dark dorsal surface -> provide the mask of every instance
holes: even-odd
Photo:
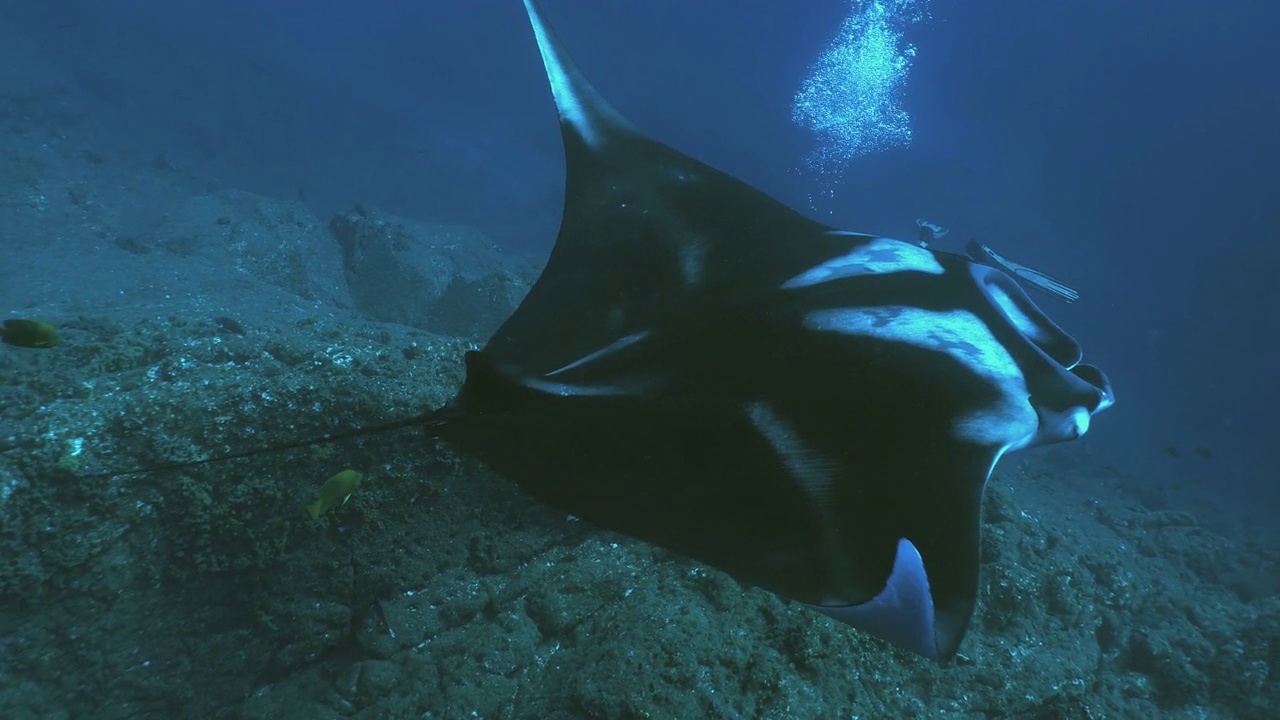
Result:
[[[1081,349],[1003,271],[892,239],[834,230],[803,217],[747,185],[647,137],[618,115],[583,78],[530,0],[525,1],[561,119],[568,170],[563,224],[549,262],[531,293],[482,351],[467,355],[467,380],[455,401],[431,421],[440,436],[469,451],[540,499],[604,527],[673,549],[930,658],[947,659],[957,651],[976,604],[981,493],[993,467],[1006,451],[1078,438],[1114,397],[1103,373],[1081,361]]]

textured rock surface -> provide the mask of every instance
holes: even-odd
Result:
[[[341,249],[346,282],[358,310],[382,322],[399,323],[447,334],[484,340],[515,308],[536,275],[529,261],[504,256],[492,243],[475,231],[464,227],[377,218],[358,205],[351,212],[333,217],[328,226]]]

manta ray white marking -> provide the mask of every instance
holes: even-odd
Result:
[[[808,270],[782,284],[783,289],[801,288],[843,278],[865,275],[905,272],[920,272],[939,275],[945,271],[932,253],[920,247],[904,242],[887,238],[877,238],[866,244],[856,247],[849,253],[829,260]],[[836,235],[848,235],[853,233],[834,231]]]
[[[752,423],[775,450],[791,475],[819,511],[825,511],[831,495],[835,479],[831,462],[823,459],[802,440],[791,424],[782,419],[772,407],[762,402],[751,402],[746,405],[747,414]]]
[[[814,330],[864,336],[905,343],[948,355],[999,389],[999,399],[990,405],[959,417],[953,423],[953,432],[957,438],[981,444],[1013,449],[1027,445],[1034,439],[1039,426],[1037,413],[1029,401],[1029,391],[1024,377],[1013,357],[976,315],[964,310],[934,311],[904,306],[814,311],[805,317],[805,325]]]
[[[679,262],[683,280],[689,287],[695,287],[701,284],[705,268],[705,260],[708,250],[706,244],[701,242],[694,242],[679,248]]]
[[[1005,315],[1020,333],[1039,344],[1044,344],[1050,340],[1042,326],[1034,321],[1026,314],[1005,289],[993,284],[987,284],[985,289],[989,297]]]
[[[984,322],[971,312],[963,310],[936,311],[907,306],[890,305],[867,308],[852,308],[820,310],[809,313],[804,320],[806,326],[814,330],[872,337],[906,343],[925,349],[946,354],[960,362],[973,372],[1002,386],[1012,381],[1022,382],[1021,372],[1013,358],[991,333]]]
[[[805,495],[815,516],[822,520],[817,525],[824,539],[825,561],[833,573],[843,577],[845,582],[853,582],[848,573],[849,561],[842,549],[843,542],[840,519],[834,516],[832,502],[837,478],[834,462],[805,442],[791,422],[779,415],[775,409],[765,402],[749,402],[745,407],[748,418],[775,451],[790,475]]]
[[[630,395],[626,389],[609,385],[581,385],[555,382],[539,379],[527,379],[522,382],[527,387],[545,393],[561,397],[621,397]]]
[[[1006,452],[1027,447],[1035,440],[1039,427],[1037,414],[1025,395],[1020,397],[1003,394],[999,400],[986,407],[957,417],[952,424],[953,437],[987,446],[996,446],[998,459]]]
[[[1091,417],[1087,409],[1083,407],[1073,407],[1061,412],[1054,413],[1040,412],[1040,437],[1049,440],[1074,440],[1084,435],[1090,427]]]
[[[546,377],[552,377],[619,351],[640,341],[649,336],[648,331],[644,331],[626,336],[573,362],[547,373]]]

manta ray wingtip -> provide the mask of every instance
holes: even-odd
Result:
[[[564,131],[571,130],[590,147],[600,147],[609,131],[628,130],[632,127],[598,92],[581,72],[542,15],[540,8],[534,0],[523,0],[531,24]]]
[[[848,606],[825,606],[805,603],[812,609],[924,657],[941,662],[949,658],[952,652],[941,652],[935,628],[935,609],[923,560],[919,551],[909,539],[901,538],[898,543],[893,568],[883,591],[867,602]],[[948,651],[958,645],[958,641],[946,643]]]

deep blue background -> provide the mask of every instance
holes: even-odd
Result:
[[[1280,508],[1270,445],[1277,440],[1277,366],[1280,242],[1280,89],[1272,47],[1280,25],[1280,4],[1272,2],[1163,0],[1040,2],[933,0],[933,20],[907,32],[919,51],[905,101],[914,118],[915,144],[856,161],[836,197],[811,205],[818,183],[796,170],[811,140],[789,122],[789,100],[849,8],[846,1],[545,0],[546,14],[586,72],[623,112],[654,135],[837,225],[898,236],[911,235],[918,214],[955,228],[959,240],[972,235],[1080,287],[1085,298],[1075,306],[1050,308],[1116,382],[1121,404],[1098,419],[1084,449],[1152,483],[1207,479],[1213,492],[1267,516]],[[29,33],[93,100],[96,120],[125,146],[166,155],[232,185],[282,197],[302,197],[322,215],[359,200],[395,213],[475,224],[510,246],[545,252],[555,234],[563,173],[555,117],[522,7],[516,0],[245,1],[121,0],[34,3],[2,0],[0,15]],[[1184,449],[1176,461],[1163,451],[1171,443]],[[1211,448],[1213,460],[1196,457],[1195,446]]]

